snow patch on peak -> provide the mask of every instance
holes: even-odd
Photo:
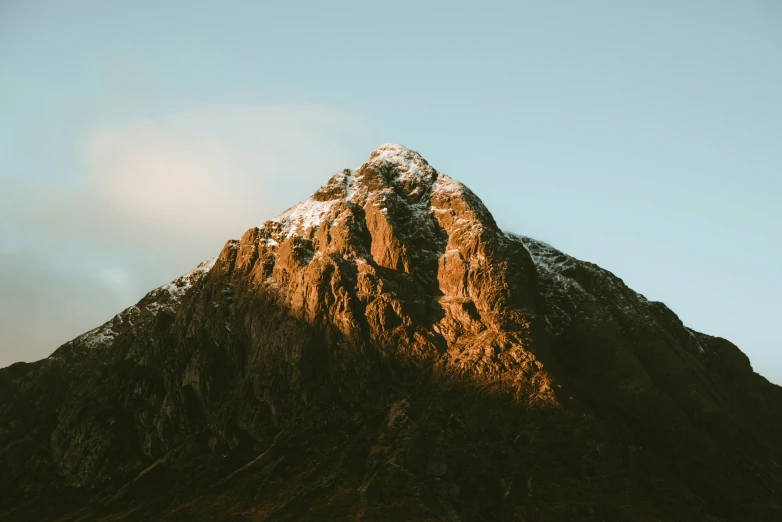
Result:
[[[196,273],[203,274],[209,273],[213,267],[214,267],[219,256],[215,256],[215,257],[203,262],[196,267],[190,274],[191,275]]]
[[[219,257],[217,256],[200,264],[192,271],[157,289],[156,292],[166,291],[174,302],[178,303],[181,299],[193,285],[197,281],[211,271]],[[159,303],[151,303],[154,305]]]
[[[388,152],[404,154],[413,154],[420,157],[420,154],[400,144],[394,143],[384,143],[375,149],[372,153],[372,155]]]
[[[309,229],[315,228],[321,224],[336,203],[343,200],[348,201],[355,199],[359,179],[354,169],[344,169],[333,177],[330,182],[319,189],[315,195],[286,210],[269,221],[281,224],[282,239],[286,239],[295,234],[303,234]],[[345,192],[344,197],[330,197],[325,201],[317,196],[321,191],[328,190],[335,183],[341,186]],[[267,245],[273,243],[276,247],[276,241],[268,240]]]
[[[431,179],[435,171],[420,154],[401,145],[388,143],[381,146],[371,153],[368,163],[373,163],[388,164],[397,168],[405,175],[413,176],[421,180]]]
[[[126,325],[134,326],[134,320],[138,317],[140,310],[135,306],[131,306],[102,325],[89,331],[70,342],[69,345],[80,345],[91,350],[101,349],[111,345],[114,341],[118,334],[114,327],[121,331],[121,326]]]
[[[438,173],[438,176],[433,187],[433,191],[437,192],[456,193],[460,194],[465,192],[466,186],[443,173]]]
[[[106,346],[112,343],[116,335],[116,334],[111,327],[112,326],[111,321],[82,335],[75,339],[75,342],[80,343],[90,349],[94,349]]]
[[[560,273],[575,266],[576,262],[575,258],[561,252],[545,242],[528,237],[506,232],[506,237],[514,240],[521,241],[529,253],[535,265],[549,272]]]
[[[354,189],[353,185],[355,177],[355,172],[351,169],[344,173],[345,177],[345,181],[346,199],[350,200],[353,194]]]
[[[192,271],[150,292],[144,299],[148,303],[144,306],[148,312],[155,315],[162,310],[174,311],[181,299],[193,285],[211,271],[217,260],[217,256],[200,264]],[[128,308],[104,324],[74,339],[71,343],[83,346],[89,349],[95,349],[108,347],[114,342],[120,329],[114,329],[127,323],[132,327],[141,310],[135,305]]]
[[[283,238],[288,238],[296,233],[303,234],[309,229],[319,226],[325,216],[336,202],[336,200],[322,201],[317,201],[311,197],[270,220],[282,224]]]
[[[383,214],[387,214],[386,197],[395,190],[405,191],[409,197],[407,202],[417,214],[426,214],[436,209],[427,196],[430,192],[462,195],[470,192],[464,185],[444,174],[438,172],[418,153],[398,144],[387,143],[374,150],[366,163],[356,169],[345,169],[337,173],[311,197],[288,209],[266,223],[277,223],[272,233],[273,237],[265,241],[264,246],[273,247],[294,236],[306,236],[308,232],[316,229],[325,221],[339,221],[342,215],[334,212],[336,206],[344,202],[351,202],[364,207],[371,200]],[[378,185],[372,186],[368,180],[366,166],[373,170],[391,167],[395,180],[386,179]]]

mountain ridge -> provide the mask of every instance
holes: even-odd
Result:
[[[10,494],[0,503],[3,519],[184,519],[193,518],[295,520],[312,519],[527,520],[776,520],[782,510],[782,390],[753,372],[746,355],[728,341],[689,330],[664,304],[646,300],[609,272],[531,238],[501,231],[480,199],[466,187],[430,166],[418,153],[393,143],[380,146],[360,168],[337,173],[309,198],[227,244],[217,257],[152,292],[105,324],[63,345],[46,360],[0,368],[0,481]]]

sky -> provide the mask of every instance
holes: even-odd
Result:
[[[775,0],[603,1],[299,2],[32,0],[0,0],[0,366],[46,357],[61,344],[107,320],[145,294],[218,253],[224,243],[305,198],[341,168],[359,166],[380,143],[400,143],[421,153],[434,167],[465,183],[481,197],[503,229],[538,238],[576,257],[600,264],[648,298],[664,302],[691,328],[732,340],[749,356],[755,371],[782,385],[782,338],[777,329],[782,313],[782,4]]]

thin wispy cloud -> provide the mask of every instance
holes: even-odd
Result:
[[[238,238],[249,227],[258,225],[312,192],[333,173],[351,164],[347,147],[352,138],[363,133],[361,122],[350,114],[315,106],[211,105],[153,120],[131,121],[91,128],[82,141],[83,170],[78,178],[55,182],[32,179],[13,179],[14,203],[4,210],[5,218],[20,225],[7,234],[4,249],[16,253],[7,259],[0,280],[6,306],[0,319],[0,330],[5,331],[0,356],[0,367],[18,360],[32,360],[47,356],[61,343],[106,320],[149,290],[187,271],[202,260],[216,254],[227,239]]]

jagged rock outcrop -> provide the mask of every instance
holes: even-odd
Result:
[[[360,168],[336,174],[310,198],[226,245],[216,258],[147,296],[106,324],[60,347],[49,359],[0,369],[0,520],[194,520],[733,520],[782,520],[782,390],[753,372],[747,358],[730,342],[689,330],[664,304],[647,301],[611,273],[568,256],[543,243],[501,231],[478,197],[403,146],[383,145]]]

